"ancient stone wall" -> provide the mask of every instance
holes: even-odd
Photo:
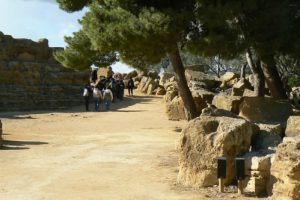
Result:
[[[89,72],[78,72],[71,69],[65,68],[53,58],[53,51],[57,48],[49,48],[47,39],[42,39],[36,42],[26,39],[15,39],[0,32],[0,111],[24,110],[35,109],[51,109],[81,104],[82,100],[82,89],[89,80]]]

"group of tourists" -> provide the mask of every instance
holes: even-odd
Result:
[[[111,103],[114,103],[118,101],[116,100],[123,101],[125,86],[124,81],[121,79],[115,79],[111,77],[109,78],[104,78],[99,81],[88,84],[84,87],[83,96],[85,101],[85,105],[86,111],[90,111],[89,110],[90,99],[92,99],[95,104],[95,111],[100,111],[101,104],[105,104],[105,110],[110,110],[110,107]],[[128,95],[131,96],[133,95],[134,83],[133,79],[129,78],[127,86],[128,90]]]

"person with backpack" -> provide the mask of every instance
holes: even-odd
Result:
[[[116,82],[114,78],[111,78],[110,80],[109,87],[113,95],[113,99],[112,102],[115,103],[115,101],[117,94]]]
[[[90,97],[91,89],[89,84],[88,84],[86,85],[85,86],[83,91],[83,95],[85,103],[86,111],[89,111],[89,101]]]
[[[128,83],[128,93],[129,97],[131,95],[133,95],[134,83],[133,79],[131,78],[133,77],[130,77]]]
[[[109,110],[110,109],[110,105],[113,99],[113,94],[110,87],[109,87],[105,89],[104,88],[103,94],[103,98],[106,106],[106,110]]]
[[[124,96],[124,93],[125,85],[123,81],[124,80],[119,80],[119,90],[120,88],[119,97],[120,101],[122,101]]]
[[[99,111],[101,101],[102,97],[103,99],[102,94],[98,87],[95,86],[93,89],[93,96],[95,104],[95,111]]]

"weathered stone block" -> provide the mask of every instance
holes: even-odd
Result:
[[[179,167],[178,182],[188,186],[201,187],[211,186],[217,184],[217,157],[222,156],[227,156],[227,177],[224,183],[228,184],[235,178],[234,167],[234,161],[235,157],[249,151],[252,136],[255,134],[252,124],[243,119],[224,117],[211,117],[205,116],[191,120],[183,130],[181,134],[180,144]]]
[[[288,118],[286,130],[285,132],[286,136],[290,137],[299,136],[300,136],[300,116],[291,116]]]
[[[228,96],[218,95],[213,98],[212,104],[218,108],[221,109],[230,111],[236,114],[240,113],[239,112],[239,107],[242,101],[242,97],[236,96]]]
[[[244,97],[239,109],[240,109],[239,116],[240,116],[252,122],[264,123],[270,123],[268,122],[276,123],[280,123],[285,122],[288,118],[293,112],[291,104],[287,101],[283,100],[277,100],[272,98],[264,97]]]

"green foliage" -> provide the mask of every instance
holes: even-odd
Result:
[[[89,10],[82,20],[83,30],[91,40],[92,48],[101,52],[118,52],[122,61],[137,68],[143,68],[150,64],[158,64],[166,54],[176,47],[177,43],[186,39],[186,31],[190,25],[193,14],[194,1],[190,0],[184,1],[173,1],[167,0],[161,1],[155,0],[151,1],[133,0],[99,0],[89,4]],[[68,6],[77,1],[65,0],[62,2],[58,1],[63,8],[67,7],[71,11]]]
[[[292,54],[296,52],[299,47],[299,3],[294,0],[276,0],[272,1],[250,0],[237,1],[235,0],[226,0],[222,1],[216,0],[197,0],[197,12],[196,16],[199,21],[195,26],[189,37],[191,41],[188,46],[192,51],[199,54],[211,56],[216,55],[220,55],[225,58],[232,58],[244,52],[248,48],[253,47],[261,59],[264,59],[279,53],[284,54]]]
[[[73,37],[65,37],[65,42],[67,43],[67,47],[63,50],[57,51],[54,53],[54,57],[61,63],[66,67],[72,68],[80,70],[84,70],[87,69],[93,64],[99,67],[105,67],[110,65],[117,61],[116,53],[112,53],[108,52],[100,53],[100,51],[94,50],[92,49],[90,40],[87,36],[82,30],[73,34]]]
[[[74,1],[64,0],[56,0],[59,4],[61,9],[66,11],[68,12],[72,12],[77,11],[82,9],[87,5],[93,1],[91,0],[78,0]]]

